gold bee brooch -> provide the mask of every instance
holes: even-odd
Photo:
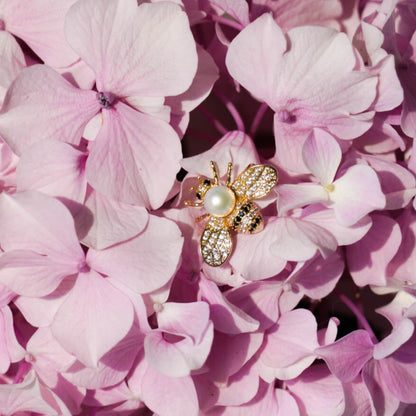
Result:
[[[249,234],[257,233],[263,229],[263,219],[259,206],[250,200],[265,197],[274,187],[278,179],[277,171],[269,165],[249,165],[231,184],[232,163],[228,163],[227,180],[226,185],[220,185],[217,165],[211,160],[210,165],[213,172],[213,180],[198,177],[198,186],[192,187],[190,191],[195,191],[198,202],[185,201],[185,206],[204,207],[207,213],[199,217],[194,221],[198,222],[208,217],[209,218],[201,237],[200,248],[203,259],[208,265],[216,267],[222,265],[228,258],[232,249],[232,242],[230,229],[240,233]]]

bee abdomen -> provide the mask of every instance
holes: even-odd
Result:
[[[237,207],[231,227],[234,230],[241,233],[249,234],[254,233],[260,231],[263,227],[262,215],[259,208],[254,202],[249,202]]]

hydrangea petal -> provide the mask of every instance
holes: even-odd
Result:
[[[185,414],[191,416],[198,416],[198,400],[194,384],[191,377],[187,376],[185,377],[171,378],[157,372],[150,367],[147,367],[142,379],[141,390],[141,396],[148,407],[153,411],[160,415],[181,416]]]
[[[140,206],[122,203],[111,199],[90,188],[84,203],[84,208],[79,211],[75,219],[77,229],[83,243],[89,247],[100,250],[129,239],[140,233],[146,226],[148,219],[148,213],[146,208]]]
[[[333,181],[342,157],[341,148],[333,137],[333,136],[321,129],[313,129],[305,141],[302,151],[302,156],[305,164],[311,172],[320,182],[324,186],[330,185]]]
[[[33,326],[38,327],[43,327],[50,326],[56,313],[68,295],[74,284],[76,279],[76,275],[63,279],[61,283],[56,290],[49,295],[40,298],[36,297],[30,297],[20,296],[14,299],[14,303],[28,322]]]
[[[2,412],[6,415],[13,415],[19,412],[37,412],[49,416],[58,416],[58,411],[52,407],[47,402],[42,396],[41,387],[34,371],[31,371],[25,378],[22,383],[9,385],[5,384],[0,385],[0,401],[2,404]]]
[[[7,89],[22,69],[26,66],[23,52],[22,51],[15,38],[9,33],[5,31],[0,31],[0,54],[2,57],[0,64],[0,102],[2,102]]]
[[[210,318],[214,324],[214,328],[218,331],[230,334],[235,334],[256,331],[259,327],[259,322],[251,317],[242,310],[228,301],[226,297],[224,297],[215,283],[203,277],[202,276],[199,284],[201,299],[209,303],[210,305]]]
[[[309,310],[303,309],[297,309],[292,311],[285,313],[279,318],[275,330],[267,334],[267,341],[261,357],[265,364],[277,368],[283,368],[288,367],[313,354],[313,350],[319,345],[317,339],[317,324],[315,318]]]
[[[55,258],[28,250],[13,250],[2,254],[0,257],[0,282],[10,288],[17,294],[25,296],[40,297],[47,295],[54,291],[65,277],[70,276],[78,272],[78,261],[70,263],[59,258]]]
[[[142,348],[142,335],[136,325],[133,325],[127,335],[122,339],[108,352],[99,360],[96,367],[87,367],[77,360],[63,375],[68,381],[77,386],[84,387],[88,389],[94,389],[107,388],[121,382],[133,367],[133,363],[138,353]]]
[[[125,97],[138,95],[146,97],[176,95],[185,91],[190,85],[195,74],[197,66],[197,56],[195,42],[191,33],[187,16],[177,5],[169,2],[137,5],[136,0],[103,0],[99,2],[91,0],[77,2],[68,12],[65,24],[65,30],[68,41],[86,63],[95,70],[98,90],[108,91],[120,97]],[[118,65],[108,65],[109,61]]]
[[[270,104],[277,89],[278,79],[282,57],[287,47],[286,40],[283,33],[273,20],[272,16],[268,14],[264,14],[249,25],[238,35],[236,36],[229,46],[226,58],[226,65],[228,70],[232,77],[258,99],[264,100]]]
[[[181,157],[180,142],[174,130],[166,123],[156,118],[141,113],[120,102],[111,109],[103,112],[103,125],[95,141],[91,142],[89,155],[86,167],[86,174],[88,181],[93,188],[105,195],[119,201],[148,207],[157,208],[165,201],[176,179],[176,175],[180,168],[179,161]],[[107,174],[112,171],[112,175]]]
[[[399,249],[402,240],[401,235],[400,228],[396,221],[387,216],[375,214],[372,217],[373,225],[365,236],[359,241],[354,244],[347,247],[347,260],[349,269],[352,277],[356,285],[361,287],[370,284],[384,287],[387,283],[387,267]]]
[[[65,349],[74,355],[87,366],[95,367],[99,359],[122,339],[129,331],[133,322],[133,307],[126,295],[116,289],[94,270],[87,273],[80,273],[72,290],[56,314],[51,328],[54,336]]]
[[[75,265],[84,261],[84,254],[78,242],[73,223],[73,217],[62,203],[55,199],[35,191],[28,191],[10,196],[3,193],[0,197],[0,226],[3,234],[0,238],[2,249],[6,251],[19,249],[36,251],[37,253],[52,256],[64,263]]]
[[[94,91],[81,90],[73,86],[52,69],[44,65],[34,65],[21,71],[9,89],[6,95],[0,115],[0,132],[1,136],[15,153],[19,155],[31,144],[44,139],[51,139],[64,141],[74,144],[79,144],[83,130],[88,121],[99,111],[100,107]]]
[[[183,241],[179,228],[172,221],[154,216],[149,216],[149,221],[144,231],[137,237],[125,242],[100,251],[89,249],[87,260],[93,269],[115,278],[138,293],[148,293],[160,288],[169,281],[175,272],[179,264]],[[114,262],[115,257],[118,261]]]
[[[288,391],[294,395],[300,408],[304,409],[305,413],[311,416],[318,416],[322,415],[333,416],[337,416],[342,415],[345,407],[344,396],[341,382],[329,372],[326,366],[321,364],[312,366],[304,371],[297,379],[287,381]]]
[[[274,241],[270,248],[272,254],[289,261],[304,261],[313,257],[318,250],[325,258],[337,248],[337,243],[333,236],[326,230],[311,222],[289,217],[282,217],[269,224],[269,227],[273,229],[276,236],[278,236],[278,240]]]
[[[28,3],[24,0],[16,0],[10,3],[6,0],[2,0],[1,6],[7,26],[7,30],[25,41],[46,64],[55,67],[65,67],[79,59],[77,55],[66,42],[63,29],[64,18],[69,8],[77,0],[62,0],[58,2],[51,0],[32,0]]]
[[[277,187],[277,191],[279,196],[277,202],[279,215],[283,215],[288,211],[295,208],[317,203],[328,201],[329,197],[327,192],[324,187],[319,184],[311,183],[299,183],[297,184],[282,184]]]
[[[260,280],[274,276],[281,272],[284,268],[286,264],[286,260],[276,256],[272,257],[269,249],[271,242],[275,240],[274,229],[267,226],[272,220],[268,218],[264,218],[264,228],[260,233],[252,235],[238,235],[236,247],[230,258],[230,265],[237,271],[247,280]]]
[[[368,166],[358,165],[354,165],[342,176],[334,182],[334,189],[330,194],[330,200],[334,202],[333,208],[338,221],[343,225],[348,226],[353,225],[367,214],[375,210],[380,210],[384,208],[386,203],[386,199],[382,191],[378,177],[374,170]]]
[[[316,349],[316,353],[318,357],[324,359],[332,373],[343,382],[352,381],[362,369],[366,362],[372,358],[373,352],[373,344],[369,335],[365,330],[357,330],[345,336],[334,343]]]
[[[17,186],[18,191],[32,190],[37,190],[51,196],[58,197],[62,197],[82,203],[84,199],[86,190],[86,183],[84,171],[87,154],[77,149],[66,143],[50,140],[42,140],[27,148],[23,153],[19,161],[17,169]]]

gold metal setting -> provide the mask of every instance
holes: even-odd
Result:
[[[246,234],[257,233],[263,229],[263,219],[259,206],[250,200],[265,197],[277,183],[278,177],[276,169],[268,165],[250,165],[231,183],[232,162],[229,162],[227,170],[227,181],[225,186],[233,192],[235,197],[235,205],[231,212],[226,216],[213,213],[206,213],[194,220],[198,222],[208,218],[207,223],[201,237],[200,244],[201,255],[208,265],[215,267],[222,265],[228,258],[232,250],[232,240],[230,230]],[[199,202],[184,201],[186,206],[200,207],[204,205],[204,198],[208,191],[216,186],[220,186],[218,170],[215,162],[210,161],[210,165],[213,172],[213,179],[204,179],[198,176],[198,186],[192,187],[189,191],[194,192]]]

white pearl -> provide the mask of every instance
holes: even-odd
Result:
[[[235,206],[235,195],[233,191],[229,188],[225,186],[218,185],[210,188],[206,193],[204,197],[204,207],[208,213],[218,217],[224,217],[230,214],[233,210]]]

